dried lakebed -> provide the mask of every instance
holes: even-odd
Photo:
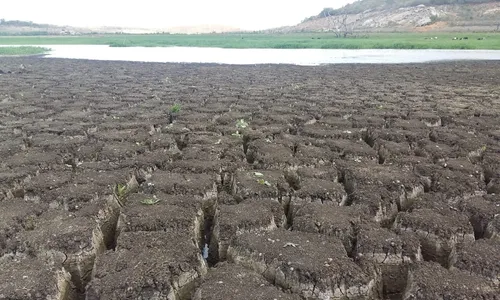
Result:
[[[0,58],[0,224],[0,299],[172,299],[498,299],[500,262],[500,95],[498,62],[471,62],[411,65],[273,66],[228,66],[89,61],[35,58]],[[175,102],[182,108],[170,124],[169,111]]]

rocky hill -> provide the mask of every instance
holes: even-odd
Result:
[[[500,31],[500,0],[484,3],[474,3],[431,5],[420,4],[415,6],[403,7],[395,7],[379,6],[362,11],[348,6],[338,10],[325,9],[317,16],[308,18],[296,26],[284,27],[272,30],[273,32],[336,31],[342,23],[355,31],[474,31]],[[358,4],[365,1],[357,1]]]

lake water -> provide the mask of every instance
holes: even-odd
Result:
[[[328,49],[233,49],[185,47],[111,47],[104,45],[43,45],[53,50],[45,57],[77,59],[160,62],[189,63],[247,64],[284,64],[307,65],[354,63],[362,63],[375,64],[384,63],[388,64],[403,63],[421,63],[443,61],[470,60],[500,60],[500,50],[396,50],[376,49],[354,50]]]

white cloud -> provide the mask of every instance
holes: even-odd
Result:
[[[217,24],[238,27],[244,29],[261,29],[295,24],[307,17],[317,14],[325,7],[339,7],[353,0],[314,0],[308,1],[262,0],[245,1],[215,0],[210,1],[194,0],[175,1],[163,0],[143,0],[139,1],[99,0],[76,1],[66,0],[16,0],[1,4],[0,18],[11,20],[23,20],[60,25],[87,26],[118,26],[162,28],[176,26],[184,26],[206,24]]]

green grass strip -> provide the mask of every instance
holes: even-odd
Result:
[[[16,56],[29,55],[33,55],[42,54],[47,52],[51,50],[50,49],[41,47],[21,46],[19,47],[0,47],[0,55],[12,55]]]
[[[483,49],[500,50],[500,32],[480,33],[441,33],[427,32],[425,33],[362,33],[356,37],[338,38],[332,33],[302,33],[280,34],[246,33],[184,35],[180,34],[150,34],[138,35],[126,34],[104,35],[70,36],[0,36],[0,45],[109,45],[113,47],[168,47],[172,46],[197,47],[244,48],[306,49]]]

